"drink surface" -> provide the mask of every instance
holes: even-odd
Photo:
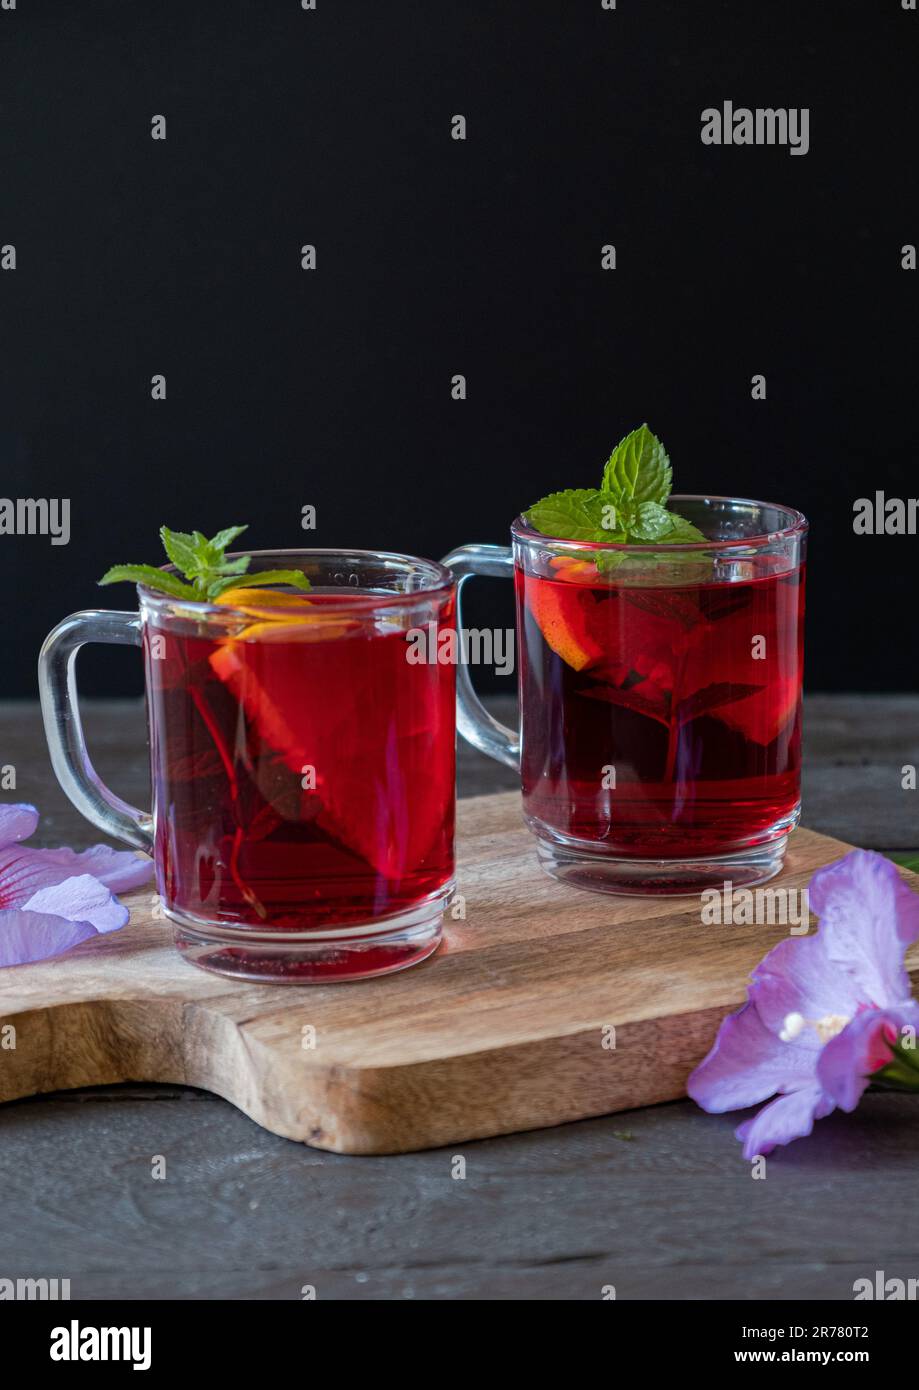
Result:
[[[418,904],[453,877],[454,668],[407,661],[405,609],[389,620],[384,609],[360,611],[353,601],[375,597],[353,589],[346,595],[312,590],[294,615],[259,611],[260,597],[252,596],[251,620],[218,635],[205,624],[148,624],[145,641],[160,890],[168,907],[193,920],[302,931],[333,925],[370,924]],[[440,614],[448,626],[453,622],[452,601]]]
[[[804,569],[776,573],[766,555],[744,563],[733,582],[633,584],[598,577],[593,566],[557,561],[559,578],[516,571],[519,628],[523,809],[534,828],[558,839],[593,843],[597,849],[637,858],[697,858],[739,850],[763,840],[797,810],[800,781]]]

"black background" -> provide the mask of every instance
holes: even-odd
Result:
[[[752,495],[802,508],[812,520],[808,644],[811,689],[915,689],[917,537],[854,537],[851,504],[862,494],[916,495],[916,274],[900,269],[900,246],[919,240],[915,152],[919,15],[890,0],[621,0],[613,13],[594,0],[320,0],[314,13],[288,0],[18,0],[17,11],[0,11],[0,243],[15,243],[19,268],[0,273],[0,495],[72,498],[72,540],[63,548],[41,537],[0,537],[5,635],[0,692],[34,695],[37,646],[53,622],[80,606],[132,607],[131,589],[96,591],[93,580],[113,561],[157,561],[159,523],[208,531],[248,520],[252,546],[347,545],[437,556],[465,540],[505,541],[512,516],[548,490],[594,484],[613,443],[645,419],[670,448],[677,490]],[[700,112],[727,99],[749,107],[810,107],[810,152],[702,146]],[[139,658],[124,652],[92,657],[83,684],[96,694],[140,691]],[[468,621],[510,622],[508,595],[485,581]],[[318,531],[300,531],[303,504],[318,507]],[[318,269],[300,269],[301,244],[317,245]],[[751,400],[752,374],[767,376],[767,401]],[[152,374],[167,376],[167,400],[150,399]],[[452,374],[467,376],[468,400],[451,399]],[[616,245],[618,269],[601,270],[602,244]],[[451,140],[451,116],[468,119],[466,142]],[[153,115],[166,115],[167,140],[150,139]]]

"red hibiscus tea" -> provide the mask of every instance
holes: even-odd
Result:
[[[351,978],[381,973],[419,960],[437,946],[443,903],[452,883],[454,812],[454,666],[407,660],[409,632],[431,623],[449,629],[455,622],[450,587],[434,598],[326,588],[315,582],[308,595],[232,592],[217,601],[228,609],[226,620],[199,622],[148,612],[144,636],[151,735],[158,877],[167,912],[181,925],[178,945],[200,964],[234,974],[292,980]]]
[[[604,541],[601,519],[610,491],[569,488],[532,507],[546,531],[522,515],[512,524],[513,549],[481,545],[459,546],[445,560],[462,583],[472,574],[513,575],[516,587],[520,734],[500,725],[482,709],[465,670],[459,672],[459,728],[483,753],[519,768],[524,812],[546,873],[581,889],[640,894],[694,894],[706,888],[764,883],[782,868],[788,835],[798,821],[801,784],[801,693],[806,521],[798,511],[744,499],[675,495],[666,514],[661,503],[619,501],[620,527],[665,531],[667,543]],[[658,443],[644,426],[614,451],[604,477],[616,483],[620,461],[628,484],[648,490],[658,469],[658,496],[666,496],[668,475]],[[548,534],[557,525],[588,533],[583,539]]]
[[[532,504],[511,526],[512,549],[467,544],[444,558],[462,585],[471,575],[514,576],[518,611],[520,733],[499,724],[483,708],[465,670],[458,686],[458,728],[471,743],[491,757],[520,769],[524,812],[548,874],[579,887],[610,893],[690,894],[702,889],[765,882],[781,869],[789,833],[799,818],[804,567],[808,521],[794,509],[742,498],[671,494],[673,470],[662,442],[644,423],[619,441],[604,464],[598,487],[561,487]]]
[[[583,573],[552,579],[517,572],[520,629],[523,634],[520,680],[523,709],[539,712],[525,721],[521,768],[525,812],[542,830],[642,858],[701,858],[742,848],[777,826],[792,824],[799,800],[803,594],[803,569],[775,575],[768,564],[747,562],[744,578],[731,582],[634,586],[586,579]]]
[[[781,866],[785,843],[799,816],[804,596],[804,520],[782,509],[718,499],[682,499],[678,504],[713,542],[709,550],[695,543],[669,551],[548,542],[521,521],[514,526],[521,715],[520,762],[524,810],[548,872],[581,886],[609,891],[677,893],[728,880],[738,885],[770,878]]]

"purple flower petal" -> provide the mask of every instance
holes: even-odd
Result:
[[[904,883],[893,863],[873,851],[853,850],[840,861],[816,873],[810,885],[810,904],[820,918],[819,930],[829,958],[848,972],[858,987],[862,1003],[880,1008],[896,1004],[910,996],[909,980],[902,963],[904,946],[919,938],[919,896]]]
[[[95,929],[87,922],[74,922],[51,914],[15,909],[0,912],[0,967],[13,966],[46,959],[55,956],[96,935]]]
[[[91,874],[112,891],[123,891],[140,886],[149,880],[153,869],[152,860],[140,858],[130,851],[117,851],[101,844],[79,853],[67,848],[38,849],[27,846],[11,846],[0,850],[0,907],[23,907],[38,890],[75,876]]]
[[[113,931],[127,924],[129,911],[113,895],[113,891],[135,888],[150,880],[152,863],[129,852],[116,851],[100,844],[79,854],[68,848],[44,850],[18,844],[35,832],[39,817],[36,808],[26,804],[0,805],[0,967],[51,958],[98,934]]]
[[[99,934],[113,931],[125,926],[130,916],[128,908],[122,905],[102,883],[88,874],[70,877],[60,883],[43,888],[33,895],[24,906],[23,910],[55,915],[76,922],[88,922]]]
[[[37,827],[39,814],[35,807],[27,803],[0,805],[0,846],[4,847],[29,837]]]
[[[690,1076],[687,1086],[688,1095],[705,1110],[715,1113],[744,1108],[786,1090],[813,1086],[816,1082],[816,1052],[796,1041],[783,1042],[764,1025],[753,1004],[747,1003],[739,1012],[723,1020],[712,1050]]]
[[[734,1134],[743,1144],[743,1155],[748,1160],[770,1153],[774,1148],[810,1134],[815,1120],[825,1117],[834,1109],[833,1101],[824,1095],[820,1087],[815,1084],[779,1096],[750,1119],[741,1124]]]
[[[773,1095],[774,1099],[736,1131],[748,1159],[810,1133],[815,1122],[838,1106],[852,1111],[873,1075],[891,1060],[890,1046],[907,1024],[919,1032],[919,1004],[910,998],[910,982],[902,962],[906,946],[919,938],[919,895],[906,886],[894,865],[878,854],[857,850],[813,876],[809,899],[820,920],[816,935],[781,942],[753,972],[746,1007],[722,1023],[713,1049],[689,1079],[688,1092],[705,1110],[718,1111],[744,1107]]]
[[[141,886],[148,882],[153,872],[153,861],[146,856],[140,857],[132,851],[119,851],[99,843],[79,853],[67,847],[33,851],[46,864],[59,867],[61,871],[59,877],[84,874],[90,874],[114,892],[125,892]]]
[[[897,1009],[869,1010],[862,1013],[824,1047],[818,1062],[817,1071],[821,1086],[843,1110],[850,1112],[855,1109],[864,1091],[870,1083],[873,1073],[892,1062],[891,1044],[900,1040],[903,1025],[919,1028],[919,1004],[912,1000],[906,1000]]]
[[[753,971],[749,996],[765,1026],[777,1035],[781,1033],[787,1016],[795,1012],[815,1021],[827,1015],[853,1016],[859,1007],[860,996],[852,978],[839,964],[829,958],[825,939],[819,931],[815,935],[789,939],[776,946]],[[796,1040],[801,1047],[819,1052],[822,1042],[815,1028],[804,1028]]]

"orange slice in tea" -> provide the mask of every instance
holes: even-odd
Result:
[[[549,562],[550,566],[556,571],[556,577],[570,582],[591,583],[599,577],[599,572],[595,564],[591,560],[579,559],[575,556],[564,555],[553,557]]]
[[[283,756],[285,763],[296,772],[309,762],[307,740],[296,733],[298,719],[287,717],[283,710],[284,701],[272,696],[268,664],[247,653],[247,645],[253,643],[305,642],[310,643],[337,639],[357,630],[359,623],[316,605],[301,593],[290,593],[273,590],[256,591],[241,588],[224,591],[214,602],[257,619],[229,637],[219,639],[216,650],[208,657],[211,668],[236,698],[264,741]]]
[[[214,602],[219,605],[231,607],[248,615],[275,617],[279,608],[284,609],[302,608],[310,604],[310,600],[303,591],[294,592],[246,587],[238,587],[225,590]]]
[[[443,714],[424,682],[432,670],[407,664],[402,632],[381,637],[374,625],[345,615],[332,596],[313,598],[270,591],[256,595],[244,590],[230,590],[218,601],[256,620],[221,640],[209,657],[211,668],[234,697],[267,755],[273,755],[299,779],[308,767],[315,770],[315,785],[308,794],[322,806],[314,820],[318,828],[365,860],[384,876],[395,880],[416,869],[441,831],[442,805],[447,798],[440,780],[416,778],[410,787],[400,782],[401,751],[414,769],[422,765],[439,738]],[[405,680],[419,681],[413,719],[405,718]],[[324,655],[320,644],[345,639],[340,650]]]
[[[309,642],[334,639],[357,629],[359,625],[355,620],[344,617],[324,605],[318,605],[302,593],[290,593],[267,589],[263,591],[240,588],[227,590],[214,601],[219,605],[229,607],[257,620],[224,641],[298,641]]]
[[[526,585],[526,602],[548,646],[577,672],[603,658],[603,650],[589,631],[591,617],[596,604],[594,596],[584,587],[564,588],[559,582],[528,578]]]

